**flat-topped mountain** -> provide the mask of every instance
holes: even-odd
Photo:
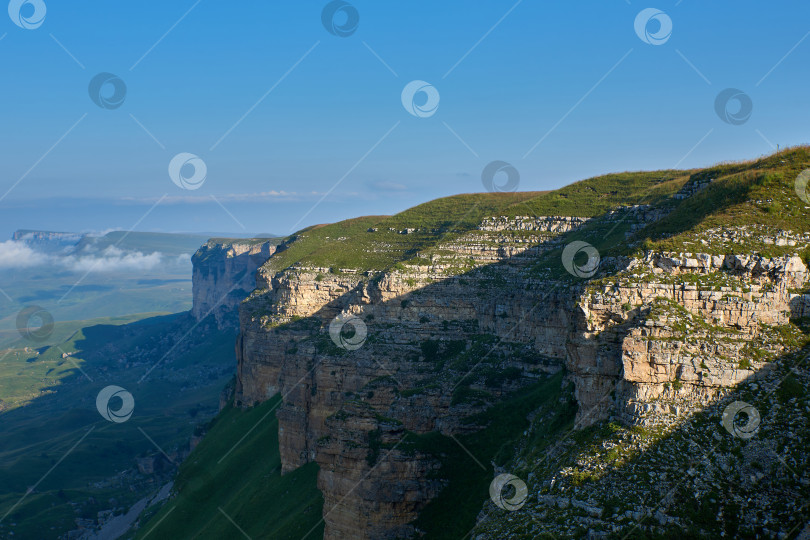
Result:
[[[304,229],[274,247],[206,245],[195,257],[196,264],[220,265],[217,295],[230,274],[234,291],[245,276],[225,269],[238,252],[265,258],[256,272],[255,288],[239,307],[238,369],[227,425],[215,425],[188,462],[175,497],[148,526],[169,535],[181,529],[212,537],[228,533],[202,519],[199,503],[215,492],[225,499],[203,504],[229,505],[229,516],[252,537],[263,537],[267,527],[252,517],[281,493],[268,492],[246,501],[226,495],[224,486],[237,484],[259,493],[262,481],[247,467],[233,479],[235,465],[277,458],[281,473],[297,480],[303,513],[289,516],[296,525],[327,538],[434,538],[639,537],[662,537],[687,530],[696,537],[739,536],[792,537],[805,526],[810,474],[805,446],[808,441],[807,294],[810,221],[801,181],[810,165],[810,148],[800,147],[756,160],[696,170],[612,174],[579,182],[553,192],[458,195],[426,203],[394,216],[365,217]],[[246,435],[227,428],[258,409],[263,412]],[[498,494],[500,474],[512,474],[526,489]],[[273,449],[249,441],[271,429]],[[320,519],[311,521],[312,508],[322,508]]]

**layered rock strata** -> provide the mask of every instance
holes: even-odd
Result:
[[[224,240],[211,239],[192,256],[193,270],[192,284],[193,292],[193,305],[191,313],[199,321],[209,315],[214,316],[220,328],[236,325],[237,320],[235,316],[236,306],[256,287],[255,274],[257,269],[263,265],[276,250],[276,242],[272,240]]]
[[[475,429],[463,420],[489,407],[504,395],[563,368],[567,371],[579,405],[577,423],[582,427],[610,417],[641,425],[698,409],[721,390],[754,374],[768,355],[780,352],[777,339],[762,340],[805,308],[805,298],[797,293],[807,282],[807,268],[798,256],[768,258],[757,256],[686,253],[647,253],[641,258],[604,260],[601,272],[589,280],[538,272],[531,265],[544,254],[565,244],[563,235],[589,224],[587,219],[566,217],[487,218],[478,229],[415,258],[430,264],[404,265],[380,273],[297,266],[276,271],[269,264],[258,271],[255,290],[241,307],[236,402],[248,406],[280,393],[283,401],[278,411],[280,451],[285,473],[313,460],[321,466],[317,484],[324,496],[325,538],[392,538],[418,534],[411,522],[444,485],[432,472],[440,465],[430,456],[398,448],[405,432],[456,434]],[[605,220],[629,220],[631,232],[665,214],[643,206],[606,215]],[[354,349],[351,332],[368,333],[361,346]],[[329,334],[336,319],[352,330]]]

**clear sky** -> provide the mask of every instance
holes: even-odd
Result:
[[[303,226],[361,215],[392,213],[440,196],[484,190],[480,173],[489,162],[502,159],[520,172],[520,190],[551,189],[605,172],[699,166],[769,153],[773,145],[809,143],[810,2],[663,0],[652,5],[634,0],[564,1],[353,1],[331,6],[335,16],[323,13],[328,2],[226,2],[210,0],[118,1],[12,0],[9,15],[0,20],[1,111],[0,238],[19,228],[70,230],[221,231],[286,233]],[[181,152],[200,158],[177,170],[194,184],[195,163],[205,163],[205,181],[193,191],[170,179],[169,164]],[[402,91],[412,81],[426,81],[438,108],[421,92],[403,106]],[[725,109],[725,122],[716,109],[716,97],[729,87],[740,90]],[[100,72],[119,78],[101,77],[91,100],[89,85]]]

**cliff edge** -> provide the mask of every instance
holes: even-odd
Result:
[[[265,238],[251,239],[221,239],[213,238],[199,248],[192,257],[193,271],[192,283],[193,299],[192,316],[199,321],[210,315],[214,316],[219,328],[237,325],[236,307],[255,287],[255,273],[269,258],[276,250],[277,240]]]

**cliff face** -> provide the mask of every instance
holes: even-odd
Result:
[[[236,404],[253,405],[280,393],[279,440],[283,469],[286,473],[312,461],[319,464],[318,487],[324,495],[325,538],[395,538],[418,534],[413,522],[445,485],[436,457],[404,444],[407,435],[437,432],[453,437],[480,429],[467,420],[518,390],[563,369],[573,386],[578,406],[576,427],[581,429],[609,419],[633,426],[668,425],[705,407],[731,387],[758,373],[772,358],[791,349],[784,330],[791,318],[808,315],[808,299],[799,292],[807,286],[808,270],[798,253],[810,250],[808,234],[735,223],[699,231],[669,250],[660,245],[615,252],[601,258],[582,246],[582,239],[638,246],[649,230],[667,218],[675,223],[713,184],[707,174],[694,174],[666,205],[618,205],[595,217],[566,216],[496,215],[483,218],[474,229],[444,237],[442,229],[396,228],[370,251],[397,249],[395,235],[433,234],[441,240],[428,248],[416,241],[406,260],[380,270],[279,263],[274,256],[257,272],[256,289],[240,307]],[[335,242],[360,242],[382,233],[371,226],[360,234],[331,238]],[[761,246],[784,247],[778,255],[761,255]],[[565,261],[569,245],[588,256],[587,262],[572,255]],[[279,254],[303,241],[293,237]]]
[[[505,519],[503,510],[485,503],[472,537],[481,540],[494,538],[559,537],[668,537],[684,533],[693,538],[748,537],[789,538],[805,525],[810,462],[805,450],[808,437],[807,356],[810,351],[805,323],[809,295],[797,292],[808,288],[808,268],[798,256],[766,256],[651,253],[633,260],[617,276],[590,285],[579,300],[565,362],[579,402],[577,421],[580,428],[604,419],[613,421],[585,430],[576,443],[568,435],[539,450],[531,448],[532,432],[543,428],[538,421],[526,432],[507,470],[526,480],[530,492],[522,509]],[[729,410],[736,405],[746,410],[741,418]]]
[[[296,268],[273,274],[260,269],[256,290],[241,311],[237,397],[244,405],[262,401],[280,392],[284,401],[278,411],[282,466],[287,472],[313,460],[321,466],[318,485],[325,498],[326,538],[391,537],[415,533],[409,524],[443,486],[427,474],[438,465],[428,456],[402,453],[395,447],[405,430],[416,433],[439,431],[450,436],[470,429],[463,421],[510,391],[565,366],[575,386],[581,427],[614,415],[635,423],[660,417],[659,412],[678,414],[701,406],[721,388],[740,382],[760,366],[756,361],[742,368],[735,360],[745,346],[761,338],[760,325],[785,324],[790,311],[791,289],[804,283],[807,269],[797,256],[778,259],[656,255],[628,261],[619,281],[599,287],[532,277],[526,269],[529,258],[557,244],[555,237],[525,245],[507,241],[491,243],[493,235],[516,230],[514,220],[494,229],[485,222],[478,231],[441,248],[446,253],[429,265],[375,274],[331,273],[326,268]],[[328,335],[329,324],[339,315],[358,317],[370,336],[360,349],[347,351],[337,348]],[[726,276],[738,285],[703,292],[698,285],[653,280],[682,272],[704,277]],[[371,436],[392,449],[382,462],[369,459]],[[474,268],[461,275],[448,277],[447,272],[461,258]],[[571,231],[571,219],[557,218],[559,233]],[[552,219],[537,219],[533,225],[543,231]],[[477,348],[482,336],[489,336],[490,347]],[[650,278],[640,286],[630,272]],[[462,390],[485,397],[465,400]],[[733,338],[718,346],[717,333]],[[684,386],[677,392],[670,387],[677,379]],[[507,381],[495,375],[509,373]]]
[[[446,253],[429,265],[378,273],[332,272],[325,268],[295,268],[276,273],[259,270],[256,290],[240,310],[241,335],[237,347],[238,362],[237,399],[246,405],[265,400],[279,391],[284,401],[277,412],[283,468],[287,472],[313,460],[320,465],[318,485],[325,497],[326,538],[373,538],[413,535],[410,523],[443,486],[439,479],[427,479],[438,464],[432,457],[396,448],[405,431],[420,434],[436,431],[449,435],[476,429],[463,423],[465,418],[488,407],[502,396],[562,368],[570,311],[570,292],[553,292],[538,306],[536,300],[545,294],[543,281],[519,275],[530,259],[516,256],[538,242],[519,245],[507,241],[487,243],[509,228],[487,231],[483,229],[445,246]],[[368,333],[366,341],[356,350],[342,350],[329,336],[329,327],[338,316],[358,322]],[[560,230],[571,230],[571,220],[541,218],[531,228],[547,234],[550,222]],[[447,273],[462,261],[473,269],[455,277]],[[514,256],[494,273],[484,265],[507,260],[506,252]],[[386,449],[375,454],[374,445]]]
[[[270,240],[221,240],[211,239],[192,256],[193,270],[193,305],[191,313],[198,321],[213,313],[219,328],[235,325],[237,320],[235,316],[236,306],[255,288],[255,272],[275,251],[277,242]]]
[[[736,385],[754,374],[773,356],[782,353],[783,347],[769,329],[788,324],[790,317],[803,316],[804,296],[791,292],[803,288],[807,281],[807,268],[799,256],[786,256],[769,259],[761,256],[649,253],[644,258],[632,259],[626,269],[614,278],[590,286],[579,302],[576,327],[571,335],[566,366],[575,381],[582,425],[587,425],[614,413],[627,422],[645,424],[666,421],[668,415],[680,415],[700,409],[716,397],[720,389]]]
[[[743,266],[737,257],[714,258],[696,255],[694,259],[657,256],[631,260],[629,271],[647,272],[650,278],[663,274],[662,265],[703,277],[734,276],[740,286],[703,289],[698,285],[649,281],[640,286],[628,276],[608,286],[586,289],[508,275],[495,287],[486,269],[447,279],[436,267],[370,276],[328,274],[325,269],[298,269],[270,276],[260,271],[258,288],[242,311],[237,396],[244,405],[262,401],[280,392],[284,400],[278,412],[282,467],[287,472],[314,460],[321,466],[317,485],[325,497],[326,538],[389,537],[414,534],[409,524],[442,487],[440,480],[427,480],[437,464],[428,456],[400,453],[395,446],[406,430],[417,433],[436,431],[451,435],[470,429],[463,421],[502,395],[564,366],[575,386],[580,428],[613,415],[637,424],[662,421],[703,407],[722,389],[740,382],[762,367],[763,362],[740,363],[748,346],[758,347],[768,334],[763,327],[785,324],[798,296],[788,290],[806,283],[807,270],[800,258],[753,259]],[[342,313],[362,319],[372,339],[355,351],[337,350],[327,334],[329,323]],[[472,370],[470,389],[489,395],[482,400],[459,399],[459,377]],[[369,461],[371,432],[392,449],[382,462]],[[495,353],[485,348],[465,359],[483,334],[501,345]],[[437,360],[444,348],[461,347],[459,355]],[[510,380],[497,382],[487,370],[510,374]],[[438,343],[436,354],[423,344]],[[752,268],[768,269],[753,278]],[[691,267],[691,261],[705,261],[705,266]]]

